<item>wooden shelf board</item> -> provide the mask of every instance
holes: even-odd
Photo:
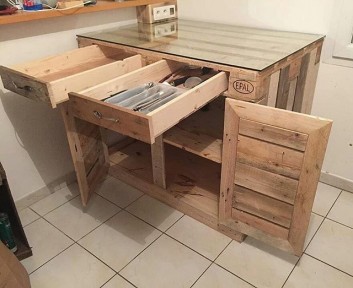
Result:
[[[151,156],[150,149],[150,145],[137,141],[123,149],[110,155],[111,166],[109,174],[121,180],[155,198],[175,208],[215,229],[218,229],[218,209],[220,178],[221,168],[219,164],[210,162],[200,157],[199,157],[166,144],[166,160],[167,190],[163,189],[153,184]]]
[[[161,3],[161,0],[130,0],[122,2],[118,2],[102,0],[98,0],[96,5],[75,8],[67,10],[57,10],[47,9],[40,11],[36,12],[32,12],[18,11],[12,15],[8,15],[0,16],[0,25],[12,24],[15,23],[32,21],[51,18],[66,16],[96,12],[110,10],[140,6],[157,3]]]
[[[163,138],[164,142],[202,157],[217,163],[221,163],[222,140],[206,135],[207,134],[195,133],[179,128],[181,127],[176,126],[165,133]]]
[[[207,105],[204,109],[198,111],[182,121],[176,126],[164,133],[164,142],[217,163],[221,163],[223,131],[224,111],[224,97],[218,97]]]

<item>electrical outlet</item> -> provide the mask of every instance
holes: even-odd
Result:
[[[167,6],[162,6],[153,8],[153,20],[156,21],[164,20],[176,17],[176,5],[165,5]]]
[[[164,24],[156,25],[154,28],[154,34],[156,38],[160,38],[166,36],[171,35],[176,33],[176,24],[174,23],[166,23]]]

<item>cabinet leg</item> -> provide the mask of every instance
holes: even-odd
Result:
[[[160,187],[166,189],[166,183],[165,162],[165,155],[163,139],[163,135],[157,137],[154,144],[151,145],[152,162],[153,176],[154,183]]]

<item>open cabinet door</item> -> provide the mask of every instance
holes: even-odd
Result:
[[[281,249],[299,256],[303,251],[304,243],[310,219],[311,212],[332,123],[332,121],[302,114],[235,100],[227,99],[225,106],[225,120],[222,159],[222,172],[219,216],[220,224],[266,242]]]
[[[98,126],[74,117],[69,112],[69,104],[67,102],[60,104],[60,107],[66,130],[68,140],[73,161],[81,196],[82,204],[86,206],[92,193],[100,182],[105,178],[108,173],[109,167],[109,162],[108,149],[102,137],[101,128]]]

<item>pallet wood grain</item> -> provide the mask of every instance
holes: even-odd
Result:
[[[151,157],[152,161],[153,179],[155,184],[162,188],[166,189],[166,178],[165,157],[165,151],[164,147],[163,136],[160,136],[155,139],[155,143],[151,145]]]
[[[226,225],[244,233],[276,245],[298,256],[302,253],[306,234],[309,223],[311,209],[315,195],[332,121],[310,116],[233,100],[227,99],[228,105],[240,119],[240,126],[243,120],[256,122],[260,125],[270,125],[273,129],[286,130],[301,135],[301,152],[272,142],[269,137],[265,140],[249,138],[238,134],[238,151],[232,165],[236,166],[235,173],[235,186],[232,192],[233,202],[231,217],[221,220],[221,225]],[[282,163],[295,169],[296,175],[287,175],[280,170],[267,169],[272,163],[276,163],[275,157],[282,155],[282,151],[294,153],[289,156],[290,160],[283,158],[275,167]],[[250,145],[241,144],[244,138],[254,142]],[[223,154],[229,148],[223,145]],[[220,202],[220,210],[224,208]]]
[[[293,205],[286,203],[277,200],[241,186],[235,185],[234,187],[233,208],[242,211],[249,213],[286,228],[289,228],[291,223],[293,210]]]

